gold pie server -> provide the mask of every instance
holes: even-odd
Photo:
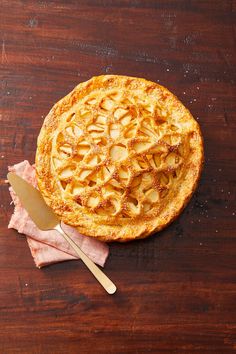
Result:
[[[22,204],[27,211],[29,215],[38,228],[42,230],[49,230],[53,229],[59,232],[75,251],[80,258],[98,281],[109,294],[114,294],[116,290],[116,286],[101,270],[98,266],[93,263],[89,258],[71,238],[62,230],[60,220],[50,207],[46,204],[40,192],[35,188],[23,179],[14,173],[8,172],[7,178],[11,185],[13,189],[19,198]]]

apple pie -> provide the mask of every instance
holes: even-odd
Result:
[[[38,186],[46,202],[64,222],[75,227],[83,234],[105,241],[127,241],[148,236],[164,228],[177,217],[186,205],[195,189],[200,176],[203,162],[203,141],[199,126],[190,113],[172,93],[162,86],[144,79],[117,75],[105,75],[93,78],[78,85],[72,92],[55,104],[45,119],[38,138],[36,157],[36,166]]]

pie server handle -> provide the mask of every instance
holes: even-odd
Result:
[[[116,291],[116,287],[114,283],[108,278],[96,264],[92,261],[89,258],[80,248],[62,229],[60,224],[58,224],[53,228],[58,231],[71,246],[75,251],[94,276],[103,287],[109,294],[114,294]]]

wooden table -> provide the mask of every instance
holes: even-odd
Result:
[[[0,160],[1,181],[0,190],[0,353],[147,353],[232,353],[236,351],[236,214],[235,196],[236,192],[236,97],[235,93],[236,1],[170,1],[109,0],[41,1],[0,0],[1,47]],[[65,262],[40,270],[35,267],[24,237],[6,228],[12,211],[8,189],[4,182],[8,166],[26,159],[34,161],[36,139],[45,116],[53,104],[67,93],[77,84],[95,75],[112,73],[143,77],[163,84],[179,97],[200,123],[205,140],[205,166],[199,187],[188,206],[176,222],[159,234],[146,240],[125,244],[111,244],[111,254],[104,270],[120,288],[114,297],[107,295],[79,261]]]

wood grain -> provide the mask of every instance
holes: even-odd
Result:
[[[236,286],[236,162],[236,80],[235,76],[236,54],[236,1],[176,1],[126,0],[40,1],[1,0],[0,25],[0,91],[0,211],[0,353],[8,353],[161,353],[232,353],[236,351],[236,308],[235,304]],[[178,96],[200,123],[205,141],[205,166],[198,190],[179,219],[164,231],[148,239],[123,245],[111,244],[111,254],[106,266],[106,272],[118,286],[119,291],[112,297],[105,294],[80,262],[73,261],[55,265],[41,270],[35,268],[24,237],[6,227],[12,211],[7,187],[4,182],[8,166],[24,159],[34,160],[37,135],[45,116],[53,104],[79,83],[95,75],[106,73],[124,74],[142,77],[161,83]]]

